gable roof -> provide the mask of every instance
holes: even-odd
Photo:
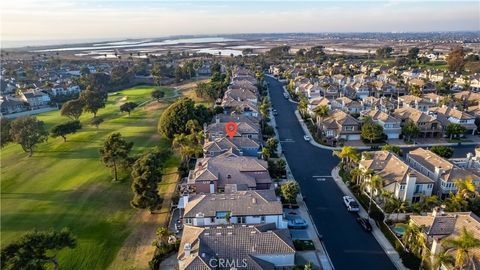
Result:
[[[214,217],[217,212],[230,211],[232,216],[279,215],[283,214],[282,204],[277,200],[277,196],[273,190],[259,190],[257,191],[241,191],[230,193],[206,194],[200,194],[191,196],[185,208],[184,217],[195,217],[197,213],[202,213],[206,217]]]
[[[187,225],[184,228],[178,255],[180,269],[198,269],[190,267],[193,262],[196,266],[204,267],[198,262],[193,261],[200,256],[200,260],[207,260],[207,258],[219,258],[242,261],[242,259],[247,259],[247,269],[259,270],[262,269],[273,269],[275,265],[265,260],[260,259],[256,256],[261,256],[265,259],[265,255],[292,255],[296,253],[291,239],[288,230],[276,230],[274,224],[267,224],[263,225],[250,226],[242,225],[234,225],[199,228]],[[185,244],[191,245],[191,252],[188,257],[185,253]],[[214,269],[212,267],[205,269]]]

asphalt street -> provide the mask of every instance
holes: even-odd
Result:
[[[319,232],[323,237],[323,241],[336,270],[365,269],[377,269],[382,270],[395,269],[393,264],[373,236],[363,230],[355,220],[357,215],[347,212],[342,200],[343,194],[331,176],[331,171],[337,164],[339,160],[332,155],[332,151],[315,147],[304,140],[304,133],[294,113],[297,105],[284,98],[282,84],[276,80],[266,76],[270,92],[272,107],[278,111],[278,115],[275,117],[281,145],[291,170],[295,179],[299,182],[303,196],[307,198],[306,203]],[[473,152],[474,146],[460,146],[455,148],[455,157],[464,157],[467,152]]]
[[[323,241],[336,270],[367,269],[377,269],[382,270],[395,269],[393,264],[373,236],[363,230],[355,220],[356,215],[348,212],[343,204],[342,199],[343,194],[331,177],[331,170],[338,164],[338,159],[332,156],[332,151],[318,148],[305,141],[303,137],[305,135],[294,113],[296,105],[284,98],[282,84],[275,80],[268,77],[272,105],[278,112],[276,120],[281,145],[294,177],[299,182],[303,196],[307,198],[306,203],[319,232],[323,237]]]

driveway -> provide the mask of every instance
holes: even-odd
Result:
[[[331,177],[331,171],[338,164],[338,159],[332,156],[332,151],[314,147],[303,139],[304,133],[294,113],[295,105],[284,98],[282,84],[275,80],[266,76],[269,85],[272,105],[279,113],[275,118],[282,148],[294,176],[301,186],[302,195],[306,197],[306,203],[319,232],[323,237],[323,241],[336,270],[365,269],[377,269],[381,270],[396,269],[373,236],[363,231],[356,222],[355,215],[347,212],[342,202],[343,194]]]

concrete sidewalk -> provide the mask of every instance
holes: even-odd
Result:
[[[372,228],[372,233],[375,238],[397,269],[402,270],[408,270],[403,264],[401,259],[398,253],[381,231],[375,224]],[[332,171],[332,176],[335,182],[339,187],[345,195],[348,195],[354,198],[356,198],[343,181],[339,175],[339,168],[335,167]],[[362,217],[368,218],[368,214],[366,210],[359,203],[360,207],[359,215]]]

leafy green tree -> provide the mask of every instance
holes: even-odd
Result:
[[[99,109],[105,107],[106,101],[105,95],[103,92],[99,91],[93,91],[90,87],[80,93],[80,98],[84,105],[84,110],[92,113],[94,118],[96,115]]]
[[[391,152],[396,154],[400,156],[402,156],[403,152],[402,152],[401,148],[395,145],[394,145],[387,144],[382,147],[382,150]]]
[[[165,93],[165,92],[159,89],[154,90],[151,94],[151,97],[157,101],[158,102],[160,102],[163,97],[164,99]]]
[[[407,56],[410,60],[414,60],[416,59],[418,54],[420,51],[418,47],[413,47],[408,50]]]
[[[376,50],[376,54],[377,58],[389,58],[392,52],[393,52],[393,48],[391,47],[381,47]]]
[[[268,118],[269,108],[270,110],[270,103],[268,97],[264,97],[260,106],[260,112],[263,118],[264,119]]]
[[[66,116],[72,119],[73,120],[78,120],[80,117],[83,111],[84,104],[82,100],[80,99],[76,99],[68,101],[67,102],[63,104],[61,110],[61,114],[62,116]]]
[[[53,127],[50,133],[51,133],[52,137],[56,138],[57,137],[62,137],[65,143],[67,140],[66,135],[75,133],[77,131],[83,127],[77,119],[76,121],[72,121],[60,124],[57,125]]]
[[[271,176],[271,177],[276,178],[280,178],[286,175],[286,164],[285,160],[281,159],[276,160],[269,159],[268,162],[268,169]]]
[[[129,117],[130,117],[131,110],[132,112],[138,105],[137,103],[133,102],[127,102],[123,104],[120,107],[120,111],[123,112],[127,112]]]
[[[99,117],[93,117],[95,118],[91,119],[90,124],[96,127],[97,131],[99,126],[99,125],[104,122],[104,119]]]
[[[269,138],[266,142],[266,148],[268,148],[271,155],[272,156],[276,156],[276,152],[278,147],[278,140],[277,140],[274,138]]]
[[[411,141],[411,139],[415,137],[420,133],[420,129],[418,127],[414,122],[407,120],[402,128],[402,133],[407,139],[407,141]]]
[[[466,130],[465,127],[460,124],[454,123],[449,123],[446,127],[445,132],[447,136],[451,139],[453,139],[453,137],[459,137],[459,136],[464,134]]]
[[[166,246],[169,244],[168,241],[169,237],[173,234],[165,227],[161,227],[157,229],[156,234],[156,238],[153,243],[153,245],[160,249],[161,248]]]
[[[60,231],[56,231],[52,230],[48,231],[34,231],[26,233],[16,241],[3,247],[1,251],[1,261],[0,263],[1,269],[9,270],[22,269],[51,269],[50,266],[52,263],[55,270],[61,269],[57,257],[57,253],[64,248],[76,248],[76,241],[72,233],[67,229],[63,229]]]
[[[441,145],[437,145],[439,146],[432,146],[430,149],[430,151],[442,157],[447,159],[452,157],[454,152],[453,148],[447,146]]]
[[[48,138],[48,132],[45,127],[44,122],[39,120],[34,116],[23,116],[16,119],[11,123],[10,132],[11,137],[14,142],[20,144],[22,148],[25,152],[29,153],[29,157],[31,157],[33,153],[34,147],[39,143],[45,142]]]
[[[11,124],[12,121],[6,118],[2,117],[0,117],[0,148],[2,148],[8,144],[8,143],[12,142],[12,138],[10,134]]]
[[[195,110],[194,103],[191,99],[187,98],[180,98],[175,102],[168,107],[162,114],[160,118],[159,124],[159,128],[162,134],[171,139],[173,138],[175,134],[180,134],[186,132],[186,124],[188,120],[195,118]]]
[[[127,166],[129,159],[129,154],[133,146],[133,142],[128,142],[122,138],[121,133],[113,133],[106,139],[103,146],[99,151],[101,159],[105,166],[113,169],[114,175],[114,181],[118,181],[118,175],[117,170],[120,165]]]
[[[480,240],[476,238],[474,234],[463,227],[461,232],[459,236],[455,238],[446,238],[441,241],[442,245],[446,246],[447,253],[454,252],[455,254],[455,263],[454,265],[456,269],[475,269],[473,255],[473,250],[480,247]]]
[[[281,185],[280,188],[281,193],[284,198],[286,202],[290,203],[294,203],[296,202],[296,198],[300,191],[300,188],[297,182],[293,180],[288,180],[288,181]]]
[[[367,140],[371,143],[376,142],[382,140],[383,136],[383,127],[378,124],[377,124],[370,119],[372,118],[366,118],[361,128],[361,137]]]
[[[178,134],[174,135],[174,140],[173,138],[172,146],[177,149],[182,157],[182,161],[188,164],[191,157],[198,157],[202,155],[203,151],[203,132],[195,132],[187,135],[185,134]]]
[[[88,67],[84,66],[81,68],[80,67],[80,72],[81,76],[86,76],[90,74],[90,69]]]
[[[465,51],[462,47],[458,47],[451,50],[446,58],[448,67],[450,71],[460,73],[463,71],[465,64]]]
[[[134,195],[130,203],[133,207],[141,209],[149,209],[151,213],[159,207],[162,200],[158,192],[158,186],[162,179],[162,171],[164,162],[161,158],[160,153],[155,151],[146,153],[136,160],[132,167],[132,173],[131,171],[132,181],[131,188]]]

